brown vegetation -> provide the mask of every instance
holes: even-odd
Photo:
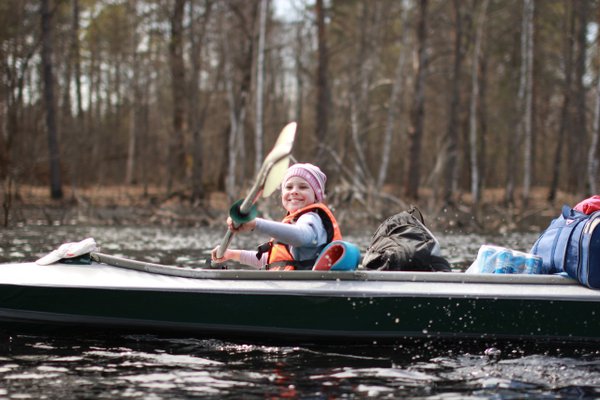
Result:
[[[164,196],[158,187],[121,186],[96,186],[74,190],[67,188],[63,200],[50,200],[47,187],[23,185],[12,191],[10,206],[4,226],[16,226],[26,224],[59,225],[156,225],[176,227],[191,226],[218,226],[223,224],[228,211],[229,203],[225,194],[221,192],[210,192],[204,202],[192,202],[190,193],[183,192],[170,196]],[[560,192],[560,201],[551,206],[545,199],[545,190],[537,188],[532,191],[532,198],[527,208],[517,205],[513,207],[500,207],[504,194],[501,190],[488,190],[484,192],[482,202],[484,215],[478,223],[473,217],[470,197],[465,195],[458,206],[442,209],[436,209],[430,192],[425,191],[421,193],[422,200],[416,203],[425,215],[427,224],[437,231],[464,233],[487,232],[531,231],[536,232],[542,229],[559,213],[561,204],[575,205],[579,200]],[[336,194],[330,204],[334,209],[345,231],[372,230],[385,218],[404,209],[401,200],[395,197],[393,188],[387,187],[389,198],[380,201],[376,208],[366,209],[361,201],[342,195],[340,190],[333,190]],[[258,204],[262,214],[273,219],[282,217],[276,194]],[[6,201],[6,192],[0,192]]]

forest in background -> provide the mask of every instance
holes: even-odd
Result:
[[[431,210],[460,208],[478,218],[484,205],[527,208],[534,193],[552,205],[560,195],[577,199],[597,192],[600,119],[599,1],[593,0],[114,0],[3,0],[0,4],[0,175],[5,224],[16,199],[23,199],[25,187],[45,186],[50,199],[100,187],[131,187],[156,199],[184,198],[198,208],[206,207],[215,192],[228,202],[242,196],[284,124],[297,120],[299,129],[293,155],[298,161],[318,163],[328,175],[329,200],[337,206],[356,205],[380,216],[395,207],[426,200]],[[483,193],[502,193],[486,199]]]

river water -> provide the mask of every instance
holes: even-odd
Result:
[[[480,344],[406,343],[394,346],[320,347],[284,347],[223,341],[208,337],[180,337],[156,335],[108,334],[100,332],[0,332],[0,399],[189,399],[194,398],[243,399],[286,398],[313,399],[413,398],[442,399],[600,398],[600,348],[569,346],[540,347],[509,344],[490,348]],[[0,262],[33,260],[64,243],[94,237],[103,252],[157,263],[196,266],[204,262],[223,234],[222,230],[156,228],[152,227],[71,227],[26,226],[0,230]],[[524,250],[529,249],[537,235],[517,234],[502,236],[440,234],[444,254],[456,267],[467,268],[481,244],[488,243]],[[370,233],[346,236],[364,250],[370,238]],[[245,236],[234,239],[234,246],[251,247],[259,238]]]

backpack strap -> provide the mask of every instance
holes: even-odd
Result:
[[[589,215],[574,209],[567,205],[563,205],[562,210],[562,215],[564,219],[578,219],[585,218],[589,217]]]
[[[273,241],[268,241],[270,242],[266,242],[258,246],[257,249],[256,258],[260,260],[262,258],[263,254],[269,252],[273,246]]]
[[[333,242],[334,230],[333,224],[329,217],[325,211],[319,208],[313,211],[318,214],[322,221],[327,234],[327,243]]]
[[[409,214],[416,218],[420,220],[423,225],[425,225],[424,218],[422,213],[419,208],[414,205],[411,204],[409,209],[407,211]]]

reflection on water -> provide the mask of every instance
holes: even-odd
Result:
[[[521,398],[529,394],[539,398],[594,397],[600,394],[600,365],[598,352],[576,352],[574,356],[539,354],[508,353],[499,357],[491,357],[458,349],[446,349],[430,352],[417,352],[406,347],[322,348],[277,347],[231,343],[189,338],[171,338],[141,335],[107,336],[98,334],[86,337],[17,335],[2,337],[0,364],[0,396],[15,398],[40,398],[41,394],[53,398],[121,398],[154,399],[211,397],[218,398],[296,398],[382,397],[393,398],[440,396],[447,398],[463,398],[467,396],[503,398]]]
[[[318,399],[341,398],[521,398],[595,398],[600,396],[600,354],[595,349],[557,346],[533,348],[510,344],[490,348],[478,343],[457,343],[451,344],[409,342],[394,346],[320,347],[285,347],[225,342],[208,338],[189,338],[146,335],[118,335],[99,332],[76,333],[0,331],[0,398],[83,398],[106,399],[125,398],[140,399],[205,398],[303,398]],[[26,227],[0,230],[0,262],[33,260],[65,242],[94,237],[104,252],[154,262],[191,266],[200,266],[223,235],[223,230],[99,227]],[[526,251],[538,235],[518,235],[495,237],[468,235],[440,236],[445,255],[458,267],[468,266],[482,243],[492,243]],[[234,246],[251,247],[263,238],[243,236],[234,238]],[[370,232],[347,236],[364,250],[370,238]]]

